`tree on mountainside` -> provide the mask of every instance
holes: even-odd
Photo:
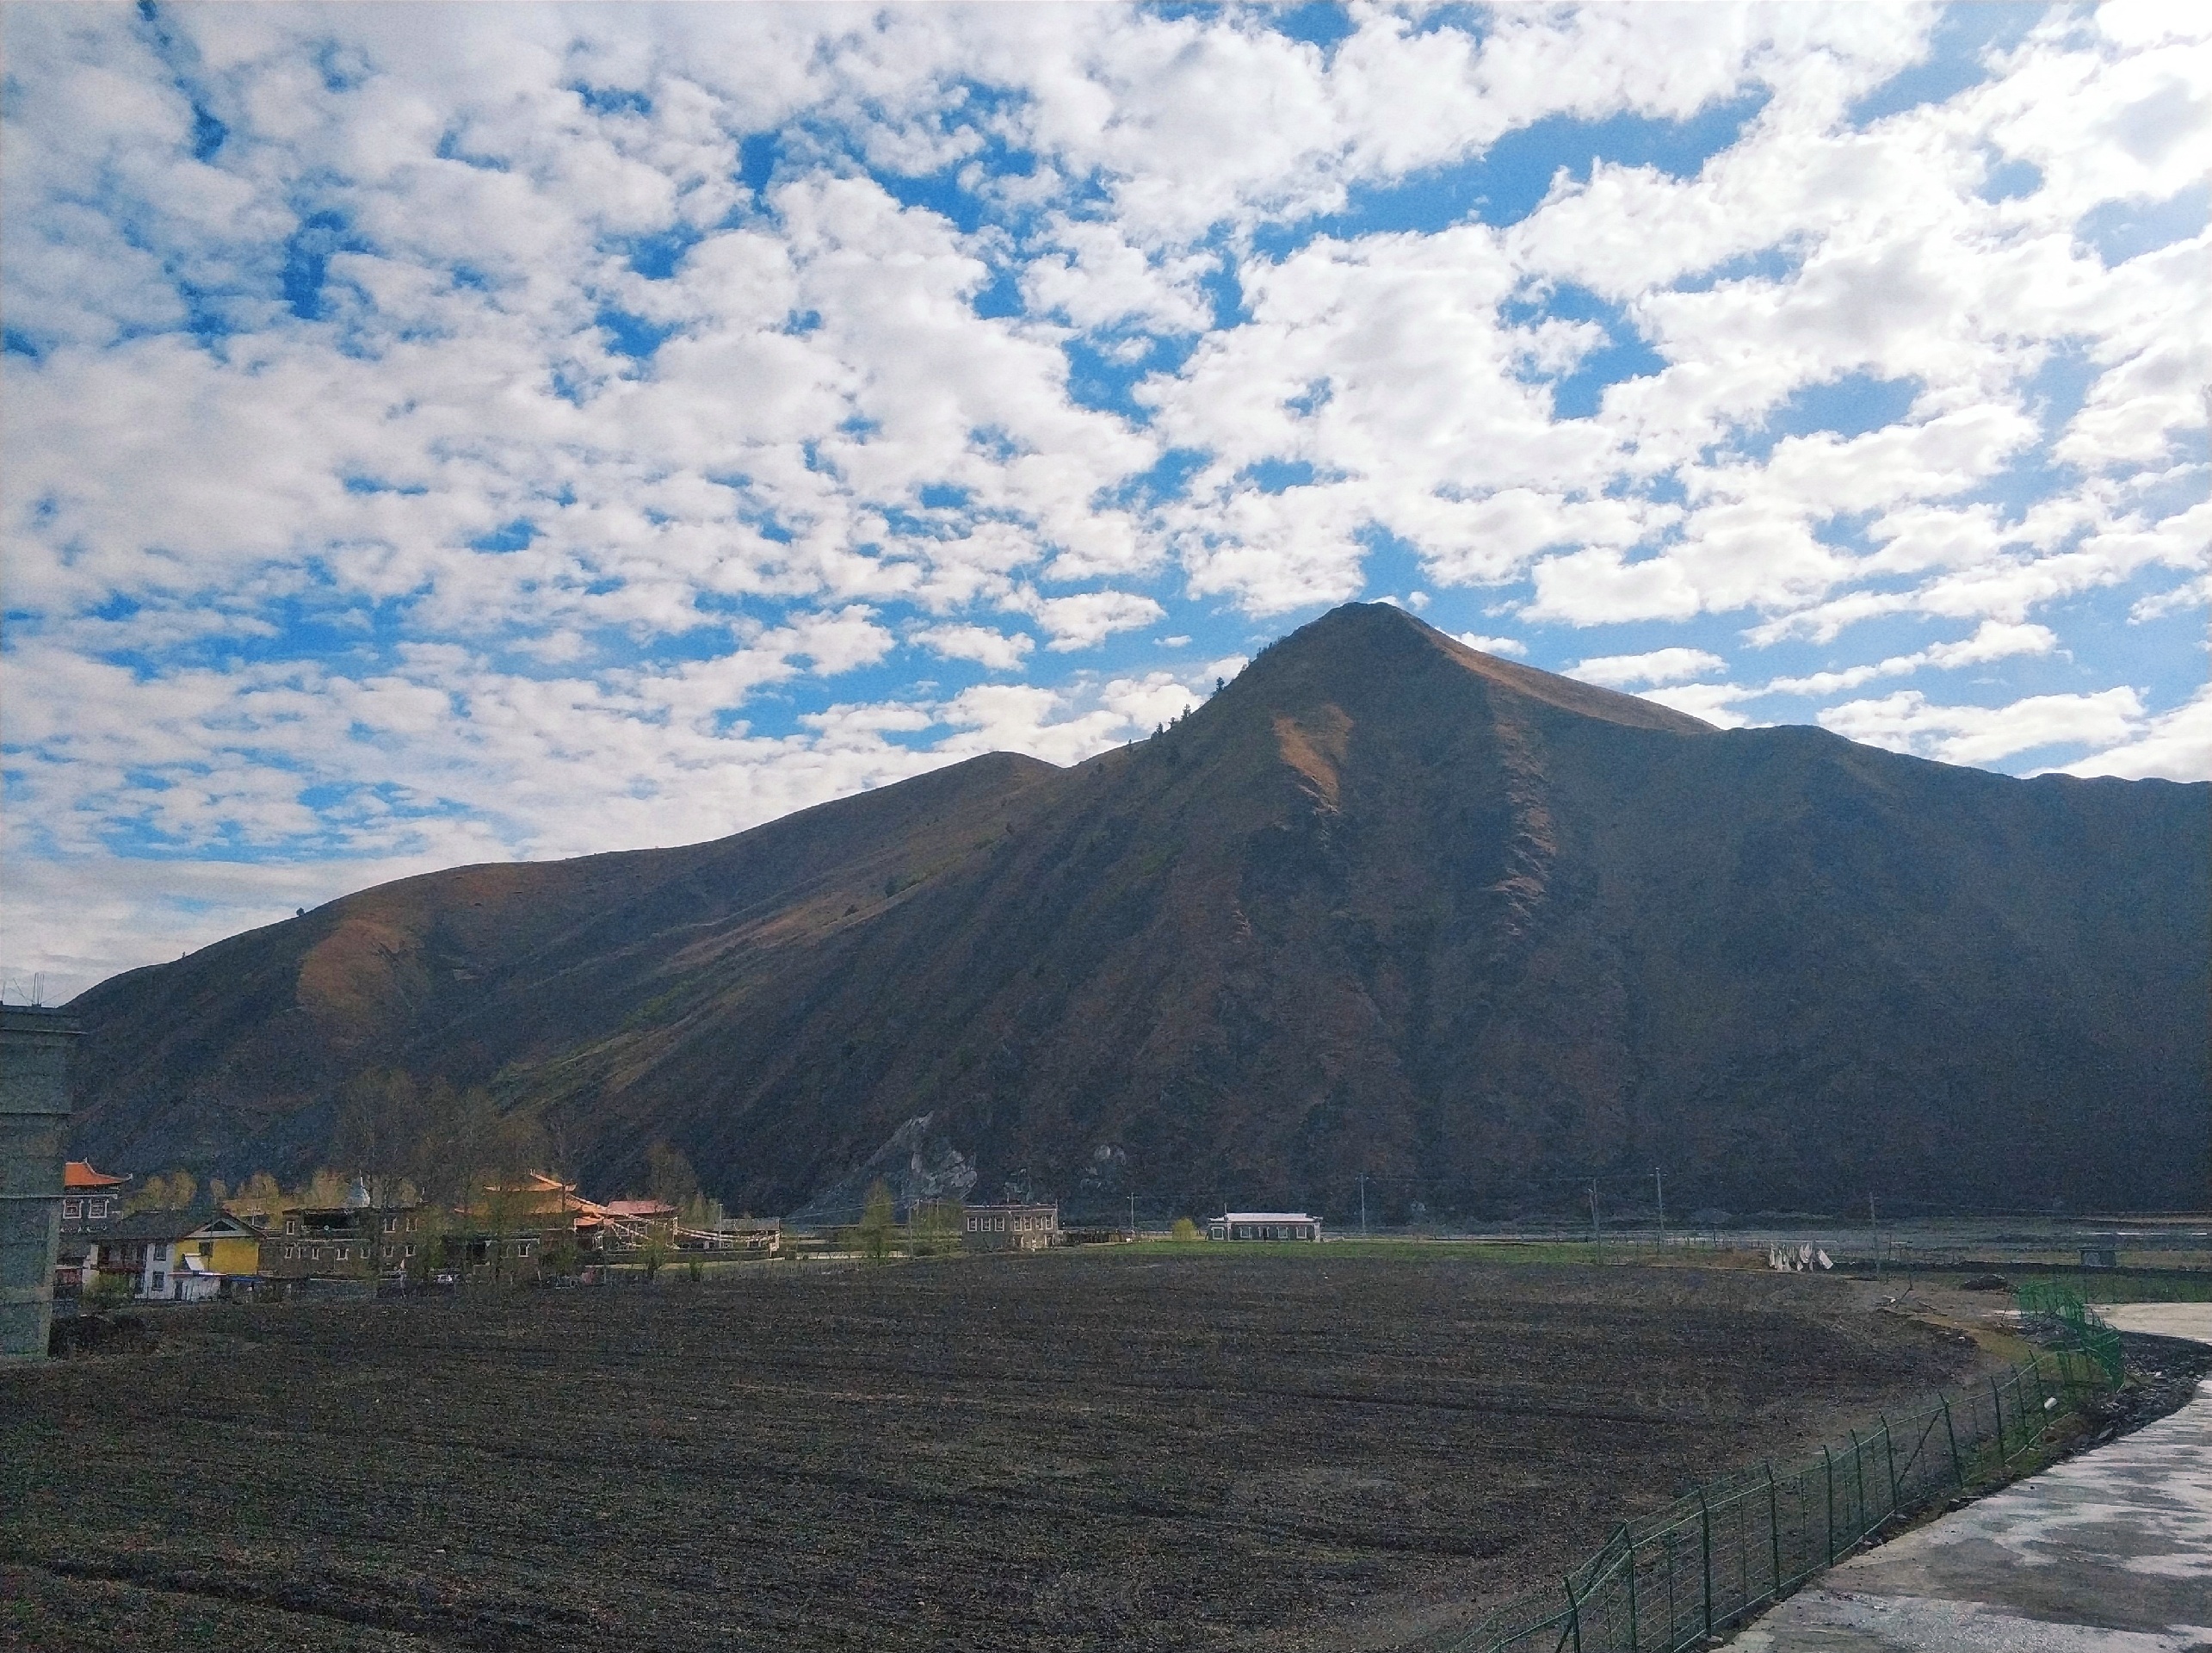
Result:
[[[340,1092],[334,1148],[340,1167],[360,1180],[369,1195],[370,1206],[380,1211],[400,1203],[400,1186],[420,1165],[425,1139],[433,1130],[435,1095],[422,1089],[404,1070],[368,1070],[351,1078]]]
[[[646,1155],[650,1197],[679,1210],[698,1197],[700,1189],[697,1175],[687,1157],[681,1151],[663,1140],[650,1145]]]

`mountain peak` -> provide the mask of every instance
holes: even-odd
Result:
[[[868,1185],[882,1165],[927,1151],[988,1194],[1024,1187],[1091,1214],[1286,1204],[1342,1216],[1366,1179],[1406,1215],[1543,1209],[1588,1175],[1628,1189],[1658,1163],[1690,1208],[1823,1210],[1866,1190],[1952,1210],[2070,1204],[2166,1210],[2201,1199],[2208,1131],[2203,1019],[2212,906],[2203,844],[2212,787],[2013,780],[1777,727],[1721,737],[1692,717],[1476,651],[1387,604],[1350,604],[1277,641],[1191,717],[1066,770],[1007,754],[979,758],[699,845],[433,875],[357,896],[100,986],[81,997],[75,1152],[105,1163],[302,1174],[322,1162],[337,1099],[398,1069],[423,1097],[477,1087],[564,1149],[595,1187],[635,1186],[652,1142],[678,1147],[728,1204],[787,1212]],[[425,1186],[454,1168],[435,1154],[417,1166]]]
[[[1441,655],[1497,690],[1558,709],[1622,726],[1683,734],[1716,734],[1714,725],[1640,697],[1608,690],[1480,651],[1392,604],[1376,602],[1343,604],[1275,643],[1264,654],[1307,674],[1361,679],[1379,670],[1394,675],[1428,654]]]

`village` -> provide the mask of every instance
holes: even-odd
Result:
[[[1226,1212],[1201,1227],[1186,1217],[1157,1235],[1130,1228],[1065,1227],[1055,1202],[918,1202],[901,1208],[880,1184],[850,1224],[788,1229],[781,1218],[726,1215],[720,1202],[700,1195],[590,1199],[573,1183],[540,1170],[482,1186],[467,1203],[447,1207],[420,1198],[410,1186],[379,1186],[324,1171],[288,1196],[265,1173],[233,1195],[217,1182],[203,1192],[188,1173],[136,1179],[71,1160],[65,1165],[53,1294],[58,1312],[120,1305],[454,1289],[466,1285],[612,1285],[628,1278],[650,1282],[671,1266],[698,1279],[708,1268],[751,1261],[922,1257],[963,1252],[1038,1252],[1061,1246],[1131,1242],[1140,1239],[1319,1242],[1322,1224],[1306,1212]]]

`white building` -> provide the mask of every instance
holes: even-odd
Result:
[[[1320,1220],[1304,1212],[1227,1212],[1208,1223],[1208,1235],[1213,1240],[1319,1242],[1322,1238]]]

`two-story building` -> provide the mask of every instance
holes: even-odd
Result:
[[[416,1256],[417,1247],[428,1241],[421,1204],[381,1207],[350,1203],[335,1207],[286,1206],[276,1222],[260,1235],[260,1272],[270,1278],[285,1279],[372,1278],[404,1270]]]
[[[145,1301],[189,1303],[220,1296],[229,1282],[251,1281],[257,1272],[262,1237],[250,1225],[225,1212],[141,1211],[116,1220],[95,1236],[84,1266],[89,1273],[124,1278],[130,1283],[133,1297]]]
[[[124,1186],[132,1179],[127,1175],[109,1175],[97,1172],[88,1161],[65,1162],[61,1222],[65,1232],[75,1232],[89,1225],[103,1224],[122,1215]]]
[[[968,1204],[964,1210],[965,1246],[971,1250],[1038,1250],[1060,1243],[1060,1233],[1057,1204]]]

